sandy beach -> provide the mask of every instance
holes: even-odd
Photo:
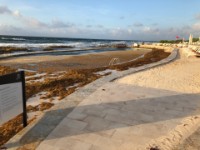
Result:
[[[182,93],[183,94],[191,95],[190,102],[192,103],[188,102],[188,106],[193,103],[192,96],[200,98],[199,94],[200,92],[200,73],[199,69],[200,65],[200,60],[198,57],[194,57],[194,55],[189,49],[185,48],[181,48],[179,51],[179,55],[176,60],[169,64],[151,69],[137,73],[133,74],[117,80],[117,83],[154,89],[170,91],[179,93],[178,95]],[[153,139],[145,146],[147,147],[151,145],[158,146],[162,150],[167,149],[171,150],[172,149],[182,149],[187,150],[194,149],[198,148],[198,141],[199,136],[197,136],[199,133],[200,124],[199,126],[200,121],[199,117],[200,107],[199,102],[196,106],[196,109],[189,113],[190,110],[188,110],[189,116],[181,117],[181,120],[177,126],[164,135],[158,138]],[[185,143],[180,145],[178,144],[182,143],[186,139]],[[166,99],[166,104],[169,99]],[[195,131],[194,135],[190,136]],[[154,135],[155,133],[161,131],[155,131]],[[175,120],[171,121],[172,122]]]
[[[189,49],[181,48],[179,51],[177,58],[170,63],[135,73],[104,84],[81,102],[80,104],[76,106],[72,112],[68,114],[64,120],[59,123],[56,127],[43,142],[35,144],[34,139],[32,143],[26,143],[24,148],[35,147],[39,150],[45,147],[52,148],[58,147],[62,148],[67,145],[73,149],[77,144],[86,146],[86,149],[108,149],[112,148],[122,150],[145,149],[158,148],[158,150],[171,150],[180,149],[181,146],[188,145],[188,141],[195,141],[191,138],[198,135],[198,131],[200,120],[200,107],[199,103],[200,99],[199,93],[200,79],[199,75],[200,59],[194,56],[190,57]],[[73,61],[74,59],[80,63],[86,63],[92,70],[94,66],[88,65],[92,62],[87,60],[87,58],[102,58],[97,61],[99,66],[103,66],[102,59],[109,60],[106,56],[112,53],[114,57],[128,58],[131,52],[131,51],[124,52],[110,52],[98,54],[91,54],[87,56],[60,56],[56,57],[50,56],[36,56],[25,58],[16,58],[14,67],[23,67],[30,70],[29,66],[23,66],[20,62],[32,64],[36,59],[38,64],[43,65],[44,63],[51,64],[52,60],[58,64],[56,71],[63,69],[63,64],[58,61]],[[90,76],[79,73],[71,78],[81,81],[92,77]],[[68,78],[72,77],[67,74],[60,78],[62,82]],[[165,47],[158,47],[164,49],[168,52],[172,52],[173,48]],[[59,88],[64,86],[68,82],[56,86],[59,92],[63,90]],[[7,60],[3,64],[12,65],[12,60]],[[134,58],[141,56],[144,52],[136,54]],[[44,66],[41,71],[49,71]],[[93,76],[90,82],[99,77]],[[62,96],[67,96],[69,93],[64,92]],[[55,92],[46,97],[53,97]],[[64,134],[62,128],[67,126]],[[91,144],[91,138],[96,142]],[[193,148],[199,144],[192,144]],[[78,69],[79,67],[72,66],[72,68]],[[105,146],[104,141],[109,141]],[[41,57],[45,60],[41,62]],[[56,70],[50,70],[51,73]],[[115,75],[120,72],[114,72]],[[77,87],[72,87],[74,88],[71,92]],[[66,140],[71,142],[66,142]]]
[[[199,85],[198,78],[199,71],[198,69],[200,60],[198,58],[188,57],[186,49],[179,49],[180,52],[176,59],[170,63],[138,72],[104,84],[87,97],[70,113],[66,116],[64,118],[50,134],[41,142],[37,148],[37,150],[41,150],[47,147],[52,149],[57,148],[61,149],[67,146],[71,149],[79,149],[81,144],[87,150],[92,149],[96,150],[101,149],[107,150],[111,149],[120,150],[141,150],[145,149],[150,150],[174,150],[180,148],[182,142],[196,132],[199,127],[200,119],[199,111],[200,105]],[[199,144],[192,144],[194,149]],[[63,128],[65,128],[65,132],[61,132]],[[198,143],[198,140],[191,140]]]
[[[117,70],[126,70],[130,67],[135,67],[154,62],[161,60],[171,54],[162,50],[154,49],[155,50],[147,49],[138,49],[136,50],[127,51],[107,52],[101,53],[76,56],[39,56],[23,57],[1,60],[1,65],[5,65],[0,67],[0,74],[4,74],[14,72],[20,69],[25,69],[26,73],[26,87],[27,107],[29,122],[39,115],[45,110],[50,108],[60,102],[62,99],[71,94],[81,87],[92,82],[101,77],[111,74]],[[0,127],[2,136],[0,136],[0,139],[3,139],[0,144],[4,143],[6,141],[22,129],[21,122],[21,116],[18,117],[5,124]],[[116,57],[120,58],[120,64],[115,66],[108,66],[107,62]],[[87,64],[87,67],[85,69],[80,67],[77,62],[81,64]],[[71,61],[76,63],[69,67],[68,65]]]
[[[34,56],[28,56],[3,60],[0,61],[0,65],[11,66],[16,69],[20,68],[38,71],[41,72],[47,72],[64,71],[70,69],[86,69],[97,68],[101,67],[108,66],[110,62],[113,58],[118,58],[120,64],[121,63],[126,62],[134,59],[151,51],[150,49],[144,49],[135,49],[124,51],[103,52],[99,53],[88,54],[75,56],[73,55],[54,55]]]
[[[162,89],[180,92],[187,93],[200,93],[200,78],[199,76],[200,72],[198,68],[200,67],[200,59],[198,58],[188,58],[186,53],[184,49],[180,49],[180,54],[176,60],[174,62],[164,66],[152,69],[132,75],[126,77],[122,79],[119,79],[118,82],[133,85],[131,84],[135,85],[153,88]]]

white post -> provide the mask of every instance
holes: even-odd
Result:
[[[193,42],[193,38],[192,34],[190,34],[189,40],[189,44],[190,46]]]

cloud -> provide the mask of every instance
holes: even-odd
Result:
[[[29,17],[22,15],[18,10],[13,12],[14,17],[24,24],[28,26],[28,27],[41,28],[47,27],[49,26],[45,23],[33,17]]]
[[[0,6],[0,15],[8,15],[16,20],[22,24],[22,26],[18,27],[14,25],[5,25],[0,24],[0,34],[11,35],[9,34],[16,35],[49,36],[71,37],[92,38],[100,38],[121,39],[144,40],[152,40],[171,39],[175,39],[175,36],[178,35],[187,39],[190,33],[194,34],[197,38],[200,34],[200,21],[196,21],[194,24],[180,27],[172,27],[164,28],[160,27],[157,23],[146,26],[139,22],[137,22],[125,28],[121,27],[107,27],[100,24],[95,26],[94,21],[87,23],[89,25],[77,25],[73,23],[66,21],[61,20],[56,18],[49,22],[45,22],[33,17],[24,15],[18,10],[12,10],[5,6]],[[198,19],[198,16],[195,17]]]
[[[141,23],[134,23],[133,26],[136,27],[142,27],[145,26]]]
[[[86,25],[86,28],[95,28],[93,29],[97,28],[95,29],[101,29],[106,28],[104,26],[99,24],[98,25],[94,25],[88,24],[90,25]]]
[[[86,25],[87,28],[92,28],[94,26],[90,25]]]
[[[104,26],[102,25],[98,25],[95,27],[100,28],[104,28]]]
[[[42,22],[35,18],[31,17],[27,17],[21,14],[19,10],[17,10],[13,11],[8,8],[9,7],[4,6],[0,6],[0,14],[7,14],[13,17],[24,24],[30,27],[45,27],[48,25],[46,24],[43,22]]]
[[[192,29],[196,31],[199,31],[200,29],[200,22],[193,24]]]
[[[152,35],[152,37],[154,37],[158,35],[160,35],[161,31],[162,33],[161,29],[147,26],[144,27],[139,30],[138,29],[138,33],[144,34],[145,36],[145,34],[148,35]]]
[[[51,27],[56,28],[68,28],[73,27],[76,25],[72,23],[66,23],[60,20],[56,19],[57,20],[52,20],[52,25],[50,25]]]
[[[13,11],[8,8],[9,7],[4,6],[0,6],[0,14],[6,14],[4,13],[8,14],[13,17],[19,21],[24,25],[28,26],[30,29],[30,27],[37,28],[70,28],[74,26],[76,26],[72,23],[66,23],[58,19],[56,19],[52,20],[52,22],[48,24],[48,23],[43,22],[33,17],[29,17],[22,14],[21,14],[19,10],[17,10]]]
[[[8,7],[4,6],[0,6],[0,14],[11,14],[12,12]]]
[[[23,29],[9,25],[4,25],[0,24],[0,34],[3,35],[21,35],[26,32],[23,31]],[[28,33],[27,31],[26,33]]]
[[[17,35],[48,36],[72,37],[89,38],[102,38],[115,39],[119,39],[124,40],[122,39],[139,40],[160,40],[162,39],[171,40],[175,39],[176,35],[180,35],[178,36],[183,37],[186,39],[188,39],[190,33],[194,34],[197,38],[199,36],[197,30],[200,25],[196,24],[195,26],[185,26],[177,28],[173,27],[169,28],[163,28],[165,29],[159,28],[150,27],[146,26],[138,29],[131,28],[133,27],[125,28],[118,27],[114,28],[98,28],[94,26],[91,28],[87,28],[78,26],[74,26],[67,28],[59,28],[53,27],[49,25],[45,28],[40,28],[38,31],[38,28],[27,27],[23,27],[19,28],[14,26],[2,25],[0,25],[0,34],[4,34],[6,35],[8,34]]]
[[[153,23],[150,25],[154,26],[158,26],[158,23]]]
[[[195,17],[196,20],[200,20],[200,13],[198,14],[196,14]]]
[[[29,18],[31,19],[27,18],[23,18],[26,24],[31,26],[34,27],[39,28],[37,27],[42,28],[47,27],[49,26],[45,23],[38,20],[34,18]]]
[[[124,16],[120,16],[119,19],[124,20],[126,18]]]
[[[16,19],[25,25],[30,28],[30,27],[37,28],[43,28],[48,27],[48,24],[44,23],[45,22],[40,21],[37,19],[32,17],[28,17],[24,16],[19,13],[14,12],[16,13],[14,15]]]
[[[21,13],[17,10],[12,13],[15,17],[22,17]]]

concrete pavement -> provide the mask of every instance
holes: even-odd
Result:
[[[171,91],[154,89],[128,85],[114,82],[110,82],[101,87],[88,97],[81,102],[72,112],[63,119],[60,123],[37,148],[37,150],[44,150],[42,149],[54,150],[126,150],[142,149],[143,146],[152,140],[160,137],[166,134],[178,125],[180,125],[183,118],[190,116],[197,115],[196,109],[199,108],[200,100],[200,95],[196,94],[189,94],[179,93]]]

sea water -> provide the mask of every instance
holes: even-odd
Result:
[[[71,48],[65,48],[66,51],[69,50],[71,55],[71,53],[77,54],[88,53],[107,51],[114,51],[118,49],[112,47],[112,45],[121,44],[127,44],[125,45],[130,46],[135,42],[139,43],[143,41],[127,40],[118,40],[98,39],[92,39],[72,38],[67,38],[47,37],[37,37],[17,36],[6,36],[0,35],[0,48],[5,47],[28,48],[27,49],[33,52],[34,51],[43,51],[45,48],[54,47],[55,50],[60,50],[59,47],[70,47]],[[65,53],[61,52],[62,53],[57,53],[56,55],[68,54],[69,53]],[[22,52],[18,52],[16,53],[20,53]],[[55,48],[56,47],[58,47],[59,48]],[[79,50],[83,50],[83,51],[81,51]],[[84,51],[84,50],[88,50],[86,51]],[[122,50],[124,49],[119,49]]]

